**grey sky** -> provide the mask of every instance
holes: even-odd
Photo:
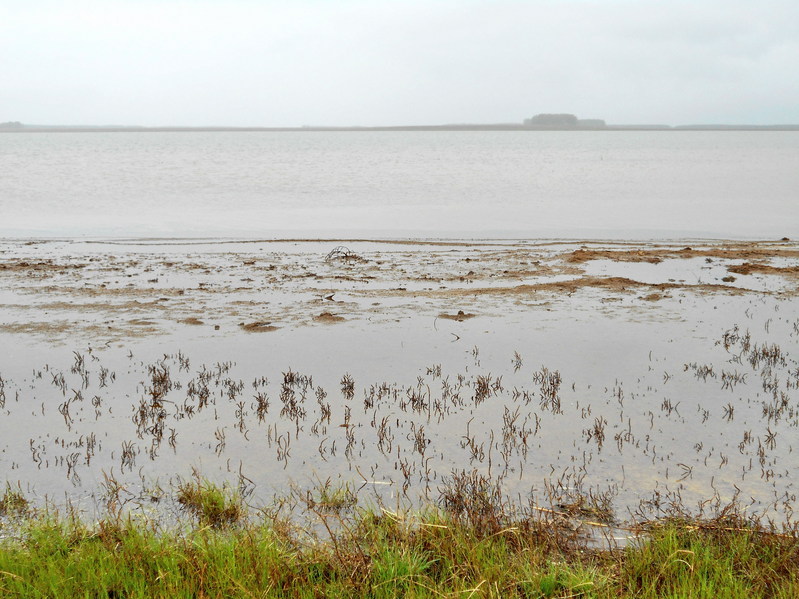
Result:
[[[596,0],[472,1],[400,0],[309,0],[275,1],[237,0],[0,0],[0,119],[42,124],[208,125],[257,126],[429,124],[519,121],[540,112],[572,112],[584,118],[604,118],[610,123],[799,123],[799,0]]]

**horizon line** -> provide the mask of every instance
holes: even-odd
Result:
[[[746,124],[717,124],[705,123],[674,125],[649,123],[633,124],[598,124],[554,125],[550,126],[519,123],[455,123],[432,125],[361,125],[339,126],[315,125],[289,126],[270,126],[248,125],[242,126],[220,125],[128,125],[114,124],[92,125],[49,125],[27,124],[16,121],[0,122],[0,131],[5,132],[177,132],[185,131],[190,132],[214,131],[225,132],[247,131],[280,132],[321,131],[501,131],[611,131],[638,130],[667,131],[700,130],[727,130],[732,131],[761,130],[782,131],[799,130],[799,123],[770,124],[766,125]]]

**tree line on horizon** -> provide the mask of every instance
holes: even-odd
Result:
[[[576,115],[567,113],[542,113],[524,120],[523,124],[528,127],[539,128],[594,128],[598,129],[607,127],[605,121],[601,119],[578,119]]]

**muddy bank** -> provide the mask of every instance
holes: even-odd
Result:
[[[599,293],[605,300],[616,301],[635,293],[640,299],[638,311],[660,298],[681,294],[713,296],[746,293],[790,295],[797,294],[799,248],[791,241],[764,242],[684,241],[667,242],[463,241],[362,240],[334,241],[304,240],[225,242],[195,240],[188,242],[171,241],[45,242],[33,244],[5,240],[0,251],[0,332],[41,335],[64,340],[71,334],[91,335],[108,342],[146,334],[173,334],[185,325],[216,331],[265,331],[272,327],[290,328],[355,321],[378,323],[409,317],[503,312],[515,310],[513,301],[526,298],[558,303],[584,292]],[[649,271],[635,270],[644,264]]]

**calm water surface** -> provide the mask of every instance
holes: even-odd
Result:
[[[705,235],[731,237],[799,235],[799,132],[330,132],[0,133],[0,235],[95,235],[236,236],[301,234],[442,235],[646,236]]]

